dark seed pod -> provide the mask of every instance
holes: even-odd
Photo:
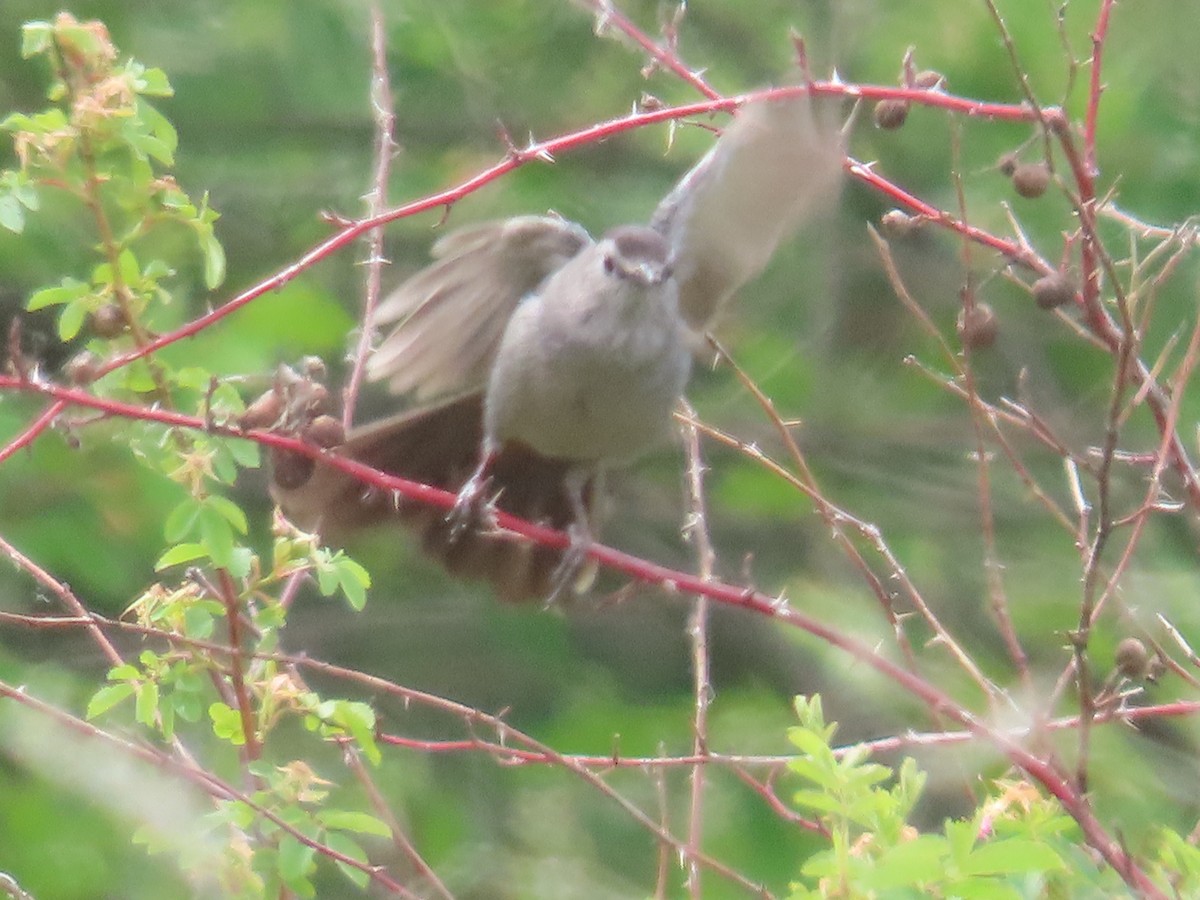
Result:
[[[1045,162],[1018,164],[1012,173],[1011,177],[1014,188],[1019,195],[1026,198],[1033,199],[1041,196],[1045,193],[1050,181],[1050,170]]]
[[[925,219],[913,216],[899,209],[891,209],[880,218],[881,228],[889,238],[905,238],[919,230]]]
[[[1076,293],[1076,286],[1070,277],[1061,271],[1056,271],[1040,278],[1034,283],[1032,290],[1035,301],[1041,309],[1050,310],[1066,305],[1074,301]]]
[[[934,70],[923,70],[916,75],[913,79],[913,87],[929,90],[941,89],[945,83],[945,78],[941,73]]]
[[[88,320],[91,333],[98,337],[105,338],[114,338],[119,336],[126,330],[127,324],[124,314],[119,306],[114,303],[108,303],[89,314]]]
[[[238,423],[243,429],[260,428],[269,428],[279,423],[283,410],[283,401],[278,391],[272,388],[255,399],[238,418]]]
[[[309,442],[326,449],[337,447],[345,441],[345,432],[340,420],[328,415],[320,415],[307,425],[302,432],[302,437]]]
[[[1142,641],[1135,637],[1128,637],[1119,642],[1115,654],[1116,667],[1122,676],[1131,679],[1140,680],[1146,676],[1150,660],[1149,653]]]
[[[1006,177],[1012,177],[1018,165],[1018,156],[1014,153],[1010,152],[1002,155],[998,160],[996,166],[1000,173]]]
[[[998,320],[991,306],[984,302],[975,302],[969,311],[964,307],[960,309],[957,320],[956,329],[959,338],[964,347],[973,350],[987,349],[994,344],[998,334],[999,325]]]
[[[73,385],[82,386],[90,383],[97,377],[101,363],[99,357],[88,351],[82,351],[70,359],[64,366],[63,371],[68,381]]]
[[[900,99],[885,99],[876,103],[873,113],[873,120],[876,127],[888,130],[900,128],[905,123],[909,108],[908,101]]]
[[[284,490],[294,490],[303,486],[311,477],[315,468],[314,460],[301,454],[282,448],[272,447],[269,454],[273,480],[278,487]]]

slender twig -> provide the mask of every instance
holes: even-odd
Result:
[[[697,575],[706,582],[714,579],[715,554],[709,533],[704,488],[704,464],[694,409],[685,400],[683,405],[686,418],[683,427],[687,464],[686,474],[688,513],[683,535],[693,544],[697,558]],[[696,596],[688,622],[693,674],[693,754],[701,758],[708,750],[708,715],[713,693],[711,680],[708,638],[709,602],[705,596]],[[687,839],[689,850],[698,850],[703,844],[705,767],[697,764],[691,771],[690,809]],[[691,897],[699,898],[702,894],[699,867],[692,861],[688,866],[686,884]]]
[[[387,68],[385,23],[379,6],[376,2],[372,7],[372,73],[370,99],[376,129],[374,174],[371,189],[367,197],[367,217],[378,217],[387,205],[387,188],[392,158],[395,153],[393,96]],[[353,423],[355,410],[374,336],[374,314],[380,295],[383,260],[383,228],[378,227],[368,232],[367,247],[366,278],[359,336],[349,377],[343,392],[343,426],[348,430]]]

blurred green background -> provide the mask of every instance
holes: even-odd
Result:
[[[829,497],[880,529],[925,597],[992,678],[1016,683],[986,603],[971,424],[963,406],[902,362],[911,353],[943,370],[946,364],[890,291],[864,227],[889,207],[884,198],[848,183],[838,217],[805,230],[743,294],[721,337],[788,418],[804,419],[798,435]],[[159,106],[179,129],[178,180],[194,196],[209,192],[230,264],[226,284],[212,297],[181,261],[178,303],[154,324],[178,324],[287,265],[331,231],[320,212],[360,215],[371,172],[369,9],[364,2],[114,0],[72,4],[76,17],[103,19],[123,53],[167,71],[177,93]],[[480,587],[451,582],[393,533],[354,545],[377,585],[363,614],[304,593],[287,632],[287,647],[493,711],[564,752],[640,754],[687,752],[692,743],[687,604],[648,590],[617,606],[584,600],[564,612],[500,607]],[[644,91],[670,103],[699,99],[683,82],[661,73],[644,80],[640,55],[593,33],[591,17],[565,0],[384,0],[399,144],[389,199],[400,203],[452,185],[499,159],[501,124],[521,144],[624,114]],[[654,885],[655,844],[611,802],[557,769],[504,769],[484,756],[388,752],[379,777],[415,844],[460,897],[631,897]],[[941,70],[951,92],[1006,103],[1022,98],[996,28],[982,1],[835,2],[692,0],[680,31],[680,54],[723,93],[790,79],[789,25],[805,35],[817,76],[835,67],[847,81],[894,84],[908,46],[920,67]],[[148,858],[128,835],[149,814],[123,795],[144,792],[148,804],[185,811],[196,798],[88,745],[87,758],[45,736],[45,722],[0,708],[0,866],[42,899],[185,896],[170,858]],[[153,579],[163,517],[179,497],[101,429],[89,429],[79,450],[51,434],[0,469],[0,529],[98,610],[115,615]],[[1198,0],[1147,0],[1117,7],[1107,48],[1100,142],[1101,190],[1118,189],[1122,207],[1153,223],[1176,224],[1200,208],[1200,63],[1186,22],[1200,21]],[[844,741],[936,727],[919,703],[814,640],[734,611],[713,612],[714,750],[784,753],[791,695],[820,691]],[[731,452],[709,447],[711,523],[723,577],[743,578],[868,641],[893,642],[878,605],[804,500]],[[877,131],[860,115],[850,153],[936,206],[957,209],[952,167],[961,175],[971,222],[1007,235],[1006,201],[1044,257],[1056,261],[1072,213],[1055,191],[1035,202],[1017,199],[993,162],[1031,136],[1028,129],[915,108],[900,132]],[[596,233],[618,222],[640,221],[713,140],[705,129],[654,127],[520,169],[456,205],[450,224],[552,208]],[[1000,276],[1000,260],[976,247],[971,274],[1002,323],[997,345],[974,360],[985,397],[1022,395],[1078,450],[1101,441],[1113,364],[1034,306],[1027,293]],[[364,277],[358,245],[170,352],[231,376],[266,376],[278,362],[318,353],[340,381]],[[1066,664],[1063,634],[1078,618],[1080,558],[1073,544],[1002,462],[992,468],[1000,560],[1016,626],[1045,684]],[[1198,809],[1193,727],[1176,721],[1148,738],[1113,726],[1096,733],[1094,796],[1103,818],[1131,836],[1155,820],[1190,830]],[[780,821],[729,772],[712,772],[706,846],[717,857],[779,892],[818,843]],[[674,448],[616,477],[611,542],[669,565],[693,565],[680,533],[681,454]],[[1187,635],[1199,627],[1194,523],[1188,515],[1155,520],[1123,585],[1130,615],[1145,626],[1162,611]],[[0,325],[40,286],[90,270],[88,224],[51,207],[20,237],[0,232]],[[1080,89],[1069,95],[1064,38],[1083,59],[1097,3],[1068,4],[1061,35],[1052,3],[1002,3],[1023,66],[1040,101],[1082,114]],[[78,710],[104,664],[83,638],[0,629],[0,677]],[[960,243],[930,228],[895,248],[908,288],[950,336],[964,276]],[[57,12],[43,2],[5,0],[0,7],[0,113],[41,108],[47,73],[18,57],[20,23]],[[777,453],[770,426],[728,370],[699,372],[690,395],[708,421]],[[989,752],[933,751],[926,822],[968,810],[975,773],[1003,771]],[[1197,265],[1190,259],[1157,294],[1145,358],[1195,319]],[[387,229],[388,284],[423,265],[439,214],[403,220]],[[970,704],[978,700],[918,623],[910,626],[924,673]],[[444,716],[380,706],[384,730],[437,737],[460,734]],[[1017,435],[1022,458],[1059,502],[1069,503],[1060,458]],[[262,473],[247,473],[238,498],[252,514],[258,547],[268,547],[270,515]],[[0,608],[46,609],[27,576],[0,571]],[[1099,666],[1132,626],[1127,615],[1106,618],[1093,641]],[[0,398],[0,441],[24,427],[36,405]],[[656,786],[643,772],[625,772],[610,782],[651,810]],[[652,33],[672,8],[651,0],[626,0],[621,8]],[[1148,452],[1156,442],[1148,415],[1134,412],[1122,446]],[[672,823],[683,824],[687,790],[683,770],[666,777]],[[66,358],[48,319],[32,320],[49,367]],[[317,756],[321,774],[354,791],[333,750]],[[1139,473],[1121,471],[1122,502],[1140,496]],[[1115,256],[1128,253],[1129,238],[1106,225]],[[709,874],[706,897],[739,895]],[[388,408],[386,396],[366,397],[362,416]],[[1175,697],[1179,684],[1167,679],[1149,698]],[[350,890],[334,872],[320,896]],[[1187,399],[1182,422],[1195,421],[1198,402]]]

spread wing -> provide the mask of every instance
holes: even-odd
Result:
[[[803,222],[830,208],[840,191],[843,154],[842,137],[833,116],[816,115],[808,95],[762,102],[745,105],[711,150],[680,182],[656,209],[650,225],[666,236],[675,253],[675,270],[680,286],[680,306],[689,326],[698,331],[706,330],[731,295],[764,268],[777,246]]]
[[[472,390],[483,385],[509,318],[521,299],[539,286],[544,279],[592,242],[586,231],[576,224],[548,216],[526,216],[465,227],[440,238],[432,250],[436,261],[410,278],[382,302],[377,310],[376,326],[397,323],[368,360],[367,373],[370,380],[387,382],[392,393],[415,392],[419,399]]]

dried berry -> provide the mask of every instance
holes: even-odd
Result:
[[[1020,196],[1031,199],[1039,197],[1045,193],[1050,181],[1050,172],[1046,162],[1037,162],[1035,163],[1023,163],[1017,166],[1012,173],[1011,177],[1014,188]]]
[[[881,227],[886,235],[891,238],[905,238],[918,231],[924,222],[923,218],[911,215],[899,209],[892,209],[883,215],[880,220]]]
[[[1013,151],[1002,155],[998,160],[996,166],[1000,173],[1006,177],[1010,177],[1014,174],[1019,162],[1017,155]]]
[[[942,88],[945,83],[945,78],[941,73],[934,70],[923,70],[915,75],[913,79],[913,86],[920,89],[933,90]]]
[[[909,102],[902,99],[886,99],[878,101],[874,108],[873,115],[874,123],[876,127],[889,130],[899,128],[904,124],[908,114]]]
[[[283,410],[283,401],[278,391],[272,388],[255,399],[238,418],[238,423],[243,429],[260,428],[269,428],[279,423]]]
[[[1140,680],[1147,675],[1150,659],[1148,651],[1142,641],[1135,637],[1128,637],[1119,642],[1115,654],[1116,667],[1121,675],[1130,679]]]
[[[99,338],[116,338],[125,331],[127,324],[123,311],[117,304],[109,303],[100,307],[91,313],[88,318],[90,332]]]
[[[1076,294],[1076,287],[1072,279],[1060,270],[1039,278],[1032,287],[1033,296],[1039,308],[1047,310],[1054,309],[1073,302]]]
[[[959,310],[956,326],[956,331],[963,346],[972,350],[986,349],[994,344],[998,333],[998,321],[993,309],[988,303],[976,301],[969,310],[965,306]]]
[[[91,383],[99,373],[101,361],[96,355],[88,351],[82,351],[70,359],[64,366],[64,373],[68,381],[72,384],[80,386]]]
[[[328,415],[319,415],[303,429],[302,435],[304,439],[320,447],[327,449],[341,445],[345,439],[345,432],[340,420]]]

